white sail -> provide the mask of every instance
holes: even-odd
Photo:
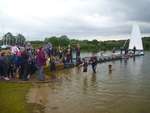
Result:
[[[139,27],[136,23],[135,25],[133,25],[131,36],[130,38],[129,49],[133,49],[135,46],[136,50],[143,50],[143,46],[142,39]]]

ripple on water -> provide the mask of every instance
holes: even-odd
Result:
[[[150,83],[149,68],[146,67],[150,64],[146,61],[139,57],[137,61],[133,61],[131,58],[128,62],[121,61],[111,62],[113,66],[113,70],[110,74],[108,71],[108,64],[110,63],[105,63],[98,65],[96,74],[93,74],[89,66],[88,73],[83,73],[81,69],[75,68],[58,72],[58,76],[62,80],[46,84],[38,84],[34,86],[31,90],[29,94],[31,103],[38,103],[42,104],[46,107],[45,109],[45,113],[149,113],[150,101]],[[144,56],[150,60],[150,54],[149,56]],[[136,71],[135,73],[132,71]]]

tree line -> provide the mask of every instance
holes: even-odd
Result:
[[[96,40],[96,39],[91,41],[87,40],[83,40],[71,39],[66,35],[61,35],[63,36],[56,36],[46,37],[43,42],[38,40],[36,41],[30,41],[30,42],[33,46],[33,47],[37,48],[43,46],[44,44],[51,43],[54,47],[58,48],[57,47],[67,48],[68,45],[71,45],[71,47],[76,47],[76,44],[80,44],[81,51],[89,51],[94,52],[101,51],[112,50],[114,47],[117,51],[118,50],[124,46],[126,46],[123,48],[128,48],[129,44],[129,40],[120,40],[100,41]],[[10,45],[15,44],[23,45],[25,43],[26,39],[22,34],[17,34],[19,35],[15,36],[11,33],[9,32],[2,37],[2,40],[0,40],[0,44],[6,44]],[[146,37],[142,38],[143,42],[144,50],[150,50],[150,37]],[[126,41],[126,45],[123,44],[125,44]]]
[[[32,45],[36,48],[41,47],[39,46],[43,45],[47,43],[51,43],[54,47],[58,48],[56,47],[67,48],[69,44],[70,45],[72,46],[70,47],[74,47],[72,48],[76,47],[77,44],[80,44],[80,47],[81,51],[86,51],[95,52],[99,51],[112,50],[113,48],[120,49],[123,45],[125,41],[126,40],[114,41],[103,41],[91,40],[93,41],[85,40],[70,39],[65,35],[63,35],[59,37],[54,36],[50,37],[46,37],[44,41],[30,41]],[[127,48],[128,44],[128,42],[126,46]]]
[[[1,41],[0,39],[0,44],[3,45],[14,45],[15,44],[20,45],[24,45],[26,40],[26,38],[21,34],[20,33],[15,36],[11,33],[9,32],[5,34],[4,33],[4,37],[3,35]]]
[[[112,50],[114,47],[116,50],[120,50],[122,48],[128,48],[129,44],[129,39],[125,40],[117,40],[101,41],[96,40],[96,39],[91,41],[87,40],[83,40],[71,39],[67,37],[69,36],[63,35],[58,37],[54,36],[50,37],[46,37],[44,41],[32,41],[31,43],[36,47],[43,44],[48,43],[53,43],[51,44],[55,47],[60,47],[58,46],[65,48],[67,48],[68,45],[71,45],[72,47],[76,47],[77,42],[79,44],[80,44],[81,51],[89,51],[94,52],[101,51]],[[150,37],[143,37],[142,40],[143,42],[144,50],[150,50]]]

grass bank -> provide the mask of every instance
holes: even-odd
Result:
[[[32,113],[32,106],[26,103],[26,95],[29,89],[32,85],[28,83],[13,83],[5,82],[1,82],[0,85],[0,113]]]

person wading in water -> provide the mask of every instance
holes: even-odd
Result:
[[[88,64],[87,60],[83,59],[83,65],[82,63],[83,67],[83,72],[87,72]]]
[[[97,58],[96,57],[92,57],[91,60],[92,69],[95,74],[96,72],[97,62]]]

